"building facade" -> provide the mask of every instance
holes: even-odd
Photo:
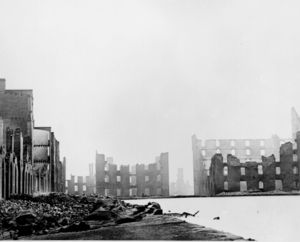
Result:
[[[103,195],[110,195],[123,197],[144,196],[169,196],[169,170],[168,153],[161,153],[159,157],[156,157],[156,162],[149,164],[136,164],[135,166],[129,167],[129,165],[122,165],[119,167],[115,164],[106,160],[104,154],[96,154],[96,193]]]
[[[69,194],[92,193],[96,193],[107,197],[108,195],[120,197],[165,196],[169,196],[169,172],[168,153],[163,153],[156,157],[156,162],[149,164],[137,164],[133,166],[125,165],[121,165],[119,166],[113,163],[113,159],[109,157],[105,158],[105,155],[96,153],[95,173],[92,173],[94,167],[90,166],[90,175],[84,180],[79,177],[71,176],[71,178],[68,182],[67,190]]]
[[[33,176],[34,182],[34,192],[38,193],[57,192],[65,192],[66,161],[65,156],[63,160],[64,161],[60,161],[59,142],[56,138],[54,132],[51,131],[51,127],[34,127],[34,146],[33,150],[34,156]]]
[[[237,157],[231,155],[227,155],[227,159],[223,159],[222,154],[215,154],[212,159],[210,170],[209,182],[211,195],[213,196],[220,193],[227,192],[246,192],[269,191],[299,191],[300,189],[299,183],[300,177],[299,178],[300,160],[299,158],[300,152],[298,148],[300,144],[300,132],[296,134],[295,146],[292,142],[288,142],[280,146],[280,157],[277,161],[274,155],[267,157],[263,156],[261,160],[242,163],[240,161]]]
[[[33,129],[34,125],[33,112],[33,94],[32,90],[6,90],[5,79],[0,79],[0,199],[4,199],[8,198],[12,195],[21,194],[32,194],[32,185],[33,147]]]
[[[210,171],[212,158],[217,159],[216,157],[222,156],[223,162],[230,164],[232,162],[240,164],[239,166],[245,167],[265,161],[268,156],[268,163],[271,158],[276,162],[280,162],[281,158],[281,145],[288,142],[295,148],[296,144],[293,138],[289,139],[282,139],[275,135],[268,139],[219,139],[221,140],[213,139],[204,141],[197,138],[195,134],[192,137],[193,162],[194,182],[194,194],[198,196],[209,196],[213,194],[211,188]],[[292,109],[292,137],[296,137],[297,130],[300,126],[300,120],[294,109]],[[219,156],[214,157],[215,153]],[[235,162],[237,158],[238,162]]]
[[[49,177],[45,176],[42,181],[36,182],[37,173],[46,174],[51,173],[51,168],[48,169],[44,164],[49,163],[47,149],[43,150],[49,143],[43,135],[41,139],[35,132],[33,114],[33,90],[6,90],[6,79],[0,79],[0,199],[5,199],[9,198],[13,195],[27,194],[31,195],[35,192],[54,191],[60,191],[56,185],[50,186],[42,186]],[[56,171],[52,177],[55,182],[64,185],[63,176],[63,169],[63,164],[57,164]],[[59,149],[55,156],[59,156]],[[51,146],[51,136],[50,138],[50,148]],[[50,176],[49,181],[52,181]]]
[[[77,195],[84,194],[88,195],[93,194],[97,193],[96,192],[95,174],[94,170],[95,166],[93,163],[90,163],[89,166],[89,175],[85,177],[83,176],[77,176],[71,175],[70,179],[68,180],[67,181],[66,193],[71,194],[79,194]]]

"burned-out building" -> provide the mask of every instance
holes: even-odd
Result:
[[[0,198],[8,198],[12,195],[17,194],[32,194],[32,187],[33,145],[33,129],[34,125],[33,112],[33,94],[32,90],[6,90],[5,79],[0,79]]]
[[[54,132],[52,132],[51,127],[34,127],[34,143],[33,152],[34,156],[33,177],[33,182],[34,192],[40,193],[55,192],[65,192],[66,161],[65,157],[62,162],[60,161],[59,142],[56,138]]]
[[[280,157],[277,161],[274,155],[267,157],[263,156],[261,160],[242,163],[238,158],[229,154],[225,160],[221,154],[215,154],[212,158],[208,180],[209,182],[209,190],[211,196],[224,192],[246,192],[269,191],[300,191],[299,181],[300,179],[299,175],[300,161],[299,157],[300,153],[298,148],[300,144],[300,132],[298,132],[296,138],[295,146],[291,141],[281,145],[280,150]]]
[[[33,90],[10,90],[6,89],[6,83],[5,79],[0,79],[0,198],[8,199],[11,195],[26,194],[30,195],[37,191],[35,184],[35,171],[41,169],[42,172],[47,172],[47,167],[46,169],[40,164],[46,162],[49,155],[48,151],[42,151],[41,157],[35,157],[36,153],[36,148],[39,142],[35,142],[35,133],[33,113]],[[58,165],[56,169],[60,172],[55,173],[57,181],[64,184],[63,173],[61,177],[57,174],[62,172],[62,165]],[[40,145],[48,145],[47,141],[43,141]]]
[[[96,193],[103,195],[109,195],[123,197],[146,196],[169,196],[169,170],[168,153],[162,153],[157,157],[155,162],[150,164],[137,164],[133,166],[125,165],[119,165],[114,164],[111,158],[105,158],[105,155],[96,153],[95,176]]]
[[[89,166],[89,175],[84,177],[85,176],[77,176],[71,175],[69,180],[67,180],[66,191],[66,193],[71,194],[87,194],[85,195],[95,194],[96,192],[95,177],[95,173],[94,169],[95,165],[92,163],[90,163]]]
[[[297,127],[300,127],[300,120],[294,109],[292,109],[292,139],[281,139],[275,135],[268,139],[238,139],[212,140],[200,141],[195,135],[192,137],[193,153],[194,175],[194,189],[195,195],[204,196],[208,196],[216,194],[222,191],[246,191],[259,190],[263,191],[280,190],[287,190],[292,187],[286,184],[286,179],[285,177],[288,173],[291,177],[298,176],[297,159],[297,142],[295,139],[297,131]],[[295,186],[298,180],[293,180]],[[222,188],[219,184],[222,183]],[[220,174],[220,168],[222,171]]]

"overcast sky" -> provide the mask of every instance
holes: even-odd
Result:
[[[291,137],[290,110],[293,105],[300,113],[300,1],[199,1],[142,1],[119,1],[115,0],[91,1],[87,0],[75,1],[58,0],[30,1],[0,0],[0,77],[6,78],[8,89],[34,89],[34,114],[36,126],[52,126],[61,145],[61,156],[67,156],[67,174],[88,175],[88,163],[94,162],[96,150],[114,158],[117,163],[153,162],[155,157],[161,152],[169,152],[169,159],[171,180],[175,180],[177,167],[184,167],[186,177],[192,183],[192,159],[191,136],[195,133],[200,138],[267,138],[276,133],[285,139]]]

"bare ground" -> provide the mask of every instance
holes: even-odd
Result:
[[[199,225],[191,224],[171,216],[161,215],[156,215],[154,216],[147,216],[141,221],[112,226],[102,227],[98,229],[81,232],[75,232],[52,234],[19,238],[23,240],[195,240],[218,241],[223,241],[244,240],[243,237],[219,231]]]

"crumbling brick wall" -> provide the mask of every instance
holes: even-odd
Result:
[[[127,197],[136,195],[137,196],[169,196],[169,174],[168,157],[168,153],[162,153],[158,158],[157,162],[147,165],[143,164],[139,164],[135,165],[135,172],[131,172],[128,165],[121,165],[119,170],[116,165],[109,162],[105,160],[105,156],[102,154],[96,154],[96,193],[100,194],[105,195],[108,190],[109,195]],[[130,183],[130,180],[137,181],[133,183]],[[105,177],[108,178],[105,182]],[[132,191],[136,191],[136,194]]]
[[[280,189],[284,190],[284,191],[299,190],[299,162],[298,149],[295,150],[292,142],[287,142],[280,146],[280,160],[277,162],[274,155],[268,157],[262,156],[262,162],[249,162],[241,163],[237,157],[230,155],[227,156],[227,162],[224,162],[221,154],[215,154],[212,158],[211,162],[209,179],[210,185],[210,195],[215,195],[222,192],[237,192],[242,190],[242,182],[246,187],[247,191],[272,191]],[[297,145],[300,141],[300,131],[296,140]],[[225,183],[228,182],[228,189],[225,189]],[[224,174],[224,169],[228,170],[227,174]],[[276,186],[277,183],[283,186]]]
[[[279,152],[280,142],[288,140],[290,139],[281,139],[275,135],[268,139],[213,139],[205,140],[197,139],[196,135],[192,135],[193,160],[194,182],[194,194],[200,196],[207,196],[211,193],[210,183],[211,179],[207,173],[211,164],[212,157],[217,153],[222,154],[225,161],[228,154],[238,157],[242,165],[246,162],[259,161],[263,155],[268,156],[274,154],[278,162],[279,159]],[[233,190],[238,191],[239,183],[233,178],[229,185]],[[238,165],[235,168],[231,167],[231,172],[235,173],[238,177]],[[254,170],[248,172],[248,175],[255,173],[255,168],[253,167]],[[254,182],[249,185],[254,189]],[[251,165],[249,163],[249,170]]]
[[[258,176],[260,177],[260,179],[263,183],[264,186],[263,191],[271,191],[275,190],[275,170],[276,164],[275,157],[273,154],[272,156],[266,157],[263,156],[262,158],[263,174]]]

